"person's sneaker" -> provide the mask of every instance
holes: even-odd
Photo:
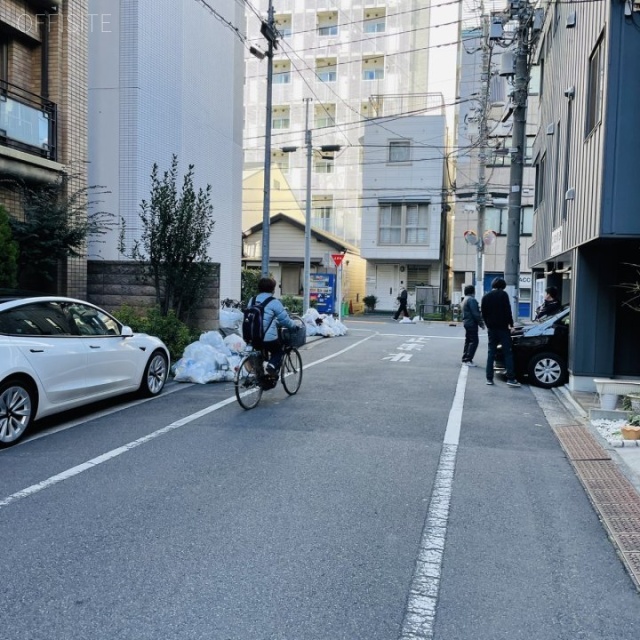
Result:
[[[507,380],[507,386],[514,387],[521,387],[521,384],[516,380]]]
[[[268,363],[265,368],[267,375],[273,376],[277,376],[277,371],[276,367],[272,364]]]
[[[494,385],[494,381],[491,379],[487,379],[486,382],[487,385]]]
[[[477,365],[472,361],[466,361],[464,364],[469,367],[477,367]]]

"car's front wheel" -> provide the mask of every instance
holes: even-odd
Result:
[[[146,366],[140,388],[140,394],[148,397],[158,395],[163,389],[168,373],[168,360],[166,354],[159,349],[153,353]]]
[[[15,379],[9,379],[0,385],[0,448],[12,445],[22,437],[33,421],[36,411],[37,402],[35,389],[29,383]]]
[[[566,364],[562,358],[555,354],[551,353],[541,353],[536,355],[530,360],[528,368],[528,373],[531,380],[538,386],[548,389],[563,384],[566,378],[567,370]]]

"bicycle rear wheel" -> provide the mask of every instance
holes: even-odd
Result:
[[[302,359],[297,349],[292,348],[285,353],[281,367],[281,382],[287,394],[292,395],[296,394],[301,386],[303,371]]]
[[[254,356],[249,355],[244,357],[241,361],[236,373],[234,382],[236,397],[239,404],[246,410],[256,407],[260,401],[263,390],[258,377],[258,359]]]

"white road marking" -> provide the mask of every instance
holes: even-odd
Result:
[[[464,399],[468,371],[468,367],[462,367],[460,373],[444,437],[443,446],[433,488],[409,595],[408,603],[403,622],[400,640],[429,640],[433,638],[435,620],[450,505]]]
[[[388,360],[392,362],[406,362],[410,361],[413,354],[403,354],[397,353],[399,354],[392,354],[388,356],[383,357],[382,360]]]
[[[0,501],[0,509],[5,507],[21,499],[32,495],[82,473],[159,437],[182,427],[237,400],[234,395],[224,400],[209,406],[197,412],[187,416],[149,434],[64,471],[8,496]],[[335,353],[303,366],[307,368],[319,364],[336,357],[352,349],[373,337],[375,337],[371,335]]]

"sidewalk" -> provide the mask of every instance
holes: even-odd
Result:
[[[565,410],[564,416],[551,408],[545,396],[535,391],[536,396],[549,422],[601,520],[622,561],[640,592],[640,446],[615,447],[603,438],[592,423],[595,418],[620,419],[620,412],[605,412],[600,410],[596,393],[570,392],[566,386],[553,389],[554,394]]]

